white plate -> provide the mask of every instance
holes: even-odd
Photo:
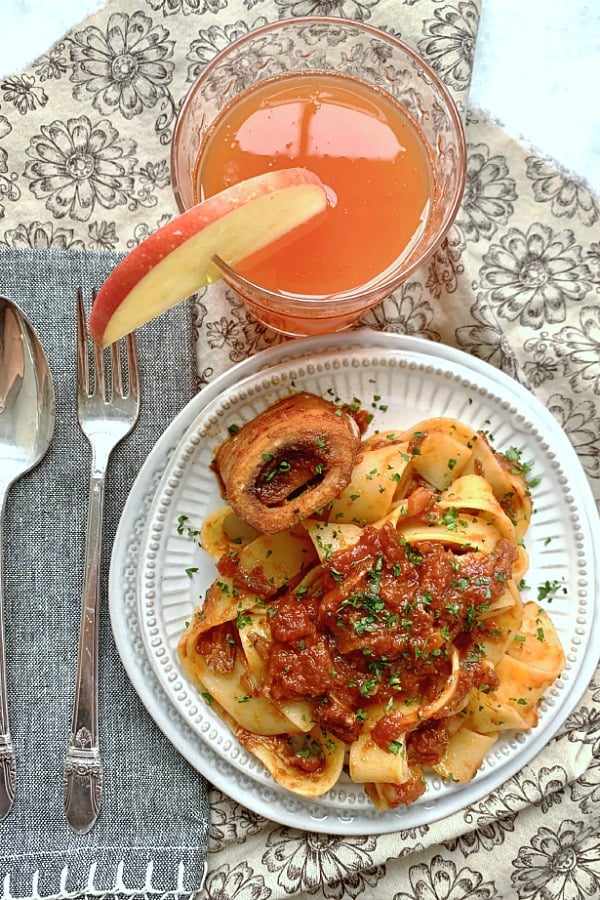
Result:
[[[527,390],[492,367],[455,350],[413,338],[359,331],[344,335],[305,339],[277,346],[235,367],[199,394],[173,422],[149,456],[132,489],[120,523],[112,555],[110,578],[110,611],[116,642],[131,680],[154,719],[189,762],[232,798],[278,823],[308,830],[342,834],[383,833],[430,823],[479,800],[530,761],[562,724],[592,677],[597,660],[599,621],[595,604],[600,578],[591,535],[598,518],[583,470],[569,442],[555,420]],[[306,801],[280,788],[257,760],[238,745],[227,728],[188,682],[177,659],[176,644],[195,605],[216,574],[212,562],[178,526],[179,516],[188,516],[188,526],[198,528],[208,512],[223,503],[209,466],[217,446],[226,437],[228,424],[245,422],[280,397],[298,389],[326,395],[329,389],[344,400],[360,399],[376,415],[370,429],[409,426],[431,415],[453,416],[490,432],[498,449],[518,446],[541,482],[533,491],[535,512],[526,540],[530,561],[528,597],[537,599],[537,587],[547,581],[559,581],[561,588],[547,605],[567,654],[566,670],[544,698],[538,728],[525,734],[509,734],[498,741],[473,781],[465,785],[450,784],[432,776],[424,795],[411,805],[381,814],[373,809],[362,788],[345,779],[320,800]],[[197,566],[198,572],[190,579],[185,570]]]

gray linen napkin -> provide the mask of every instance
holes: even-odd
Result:
[[[174,749],[144,709],[126,675],[113,642],[107,607],[106,579],[112,540],[129,489],[145,458],[168,423],[193,394],[193,356],[187,307],[177,308],[137,333],[143,397],[139,425],[112,455],[106,499],[100,654],[100,720],[104,778],[103,807],[94,829],[84,837],[73,834],[64,822],[62,776],[73,694],[90,452],[77,424],[74,400],[76,286],[81,285],[89,299],[92,287],[100,285],[120,257],[114,254],[0,249],[0,292],[18,303],[38,329],[54,377],[57,397],[57,419],[53,445],[40,466],[13,486],[7,504],[4,532],[7,661],[11,730],[17,753],[17,794],[12,812],[0,825],[0,875],[5,898],[48,897],[62,893],[70,897],[108,893],[185,894],[202,886],[209,816],[206,783]]]

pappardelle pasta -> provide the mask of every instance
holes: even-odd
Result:
[[[518,460],[494,450],[484,433],[452,418],[431,418],[409,428],[375,433],[362,440],[347,484],[321,508],[277,533],[263,533],[243,522],[227,504],[213,514],[201,526],[200,544],[216,561],[218,574],[179,642],[178,653],[187,676],[229,726],[240,744],[257,757],[280,785],[309,799],[331,790],[344,771],[364,788],[373,805],[383,810],[412,802],[424,792],[426,771],[460,783],[471,780],[503,730],[529,730],[537,725],[539,700],[564,667],[564,653],[550,618],[538,603],[522,601],[519,586],[529,564],[523,541],[530,521],[531,501],[524,472]]]

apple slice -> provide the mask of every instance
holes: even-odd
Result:
[[[216,254],[232,266],[321,214],[328,204],[325,189],[316,175],[304,168],[290,168],[271,172],[240,182],[209,198],[183,213],[149,236],[117,265],[97,294],[89,317],[89,331],[96,343],[106,346],[154,318],[186,298],[202,287],[219,279],[222,273],[211,260]]]

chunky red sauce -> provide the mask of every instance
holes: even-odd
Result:
[[[417,709],[436,699],[451,675],[450,645],[460,653],[460,671],[453,703],[461,701],[473,685],[495,688],[494,673],[482,657],[479,643],[490,624],[480,622],[480,614],[504,592],[517,553],[507,541],[501,540],[493,553],[454,552],[433,541],[410,547],[390,524],[379,530],[367,526],[360,541],[348,550],[334,554],[323,566],[324,575],[318,590],[308,594],[291,588],[268,600],[272,642],[260,647],[267,670],[262,692],[278,701],[304,697],[316,701],[315,717],[320,725],[339,739],[349,744],[360,735],[372,704],[387,705],[396,699]],[[448,740],[444,709],[416,728],[409,715],[392,710],[376,724],[371,736],[384,749],[410,728],[407,745],[412,766],[431,765],[440,760]],[[231,633],[223,628],[207,645],[209,664],[218,669],[230,663]],[[424,789],[421,780],[393,788],[396,803],[409,802]],[[432,503],[431,491],[416,492],[411,513],[425,516]],[[229,558],[226,571],[235,579],[235,560]],[[220,639],[229,644],[219,652]]]

